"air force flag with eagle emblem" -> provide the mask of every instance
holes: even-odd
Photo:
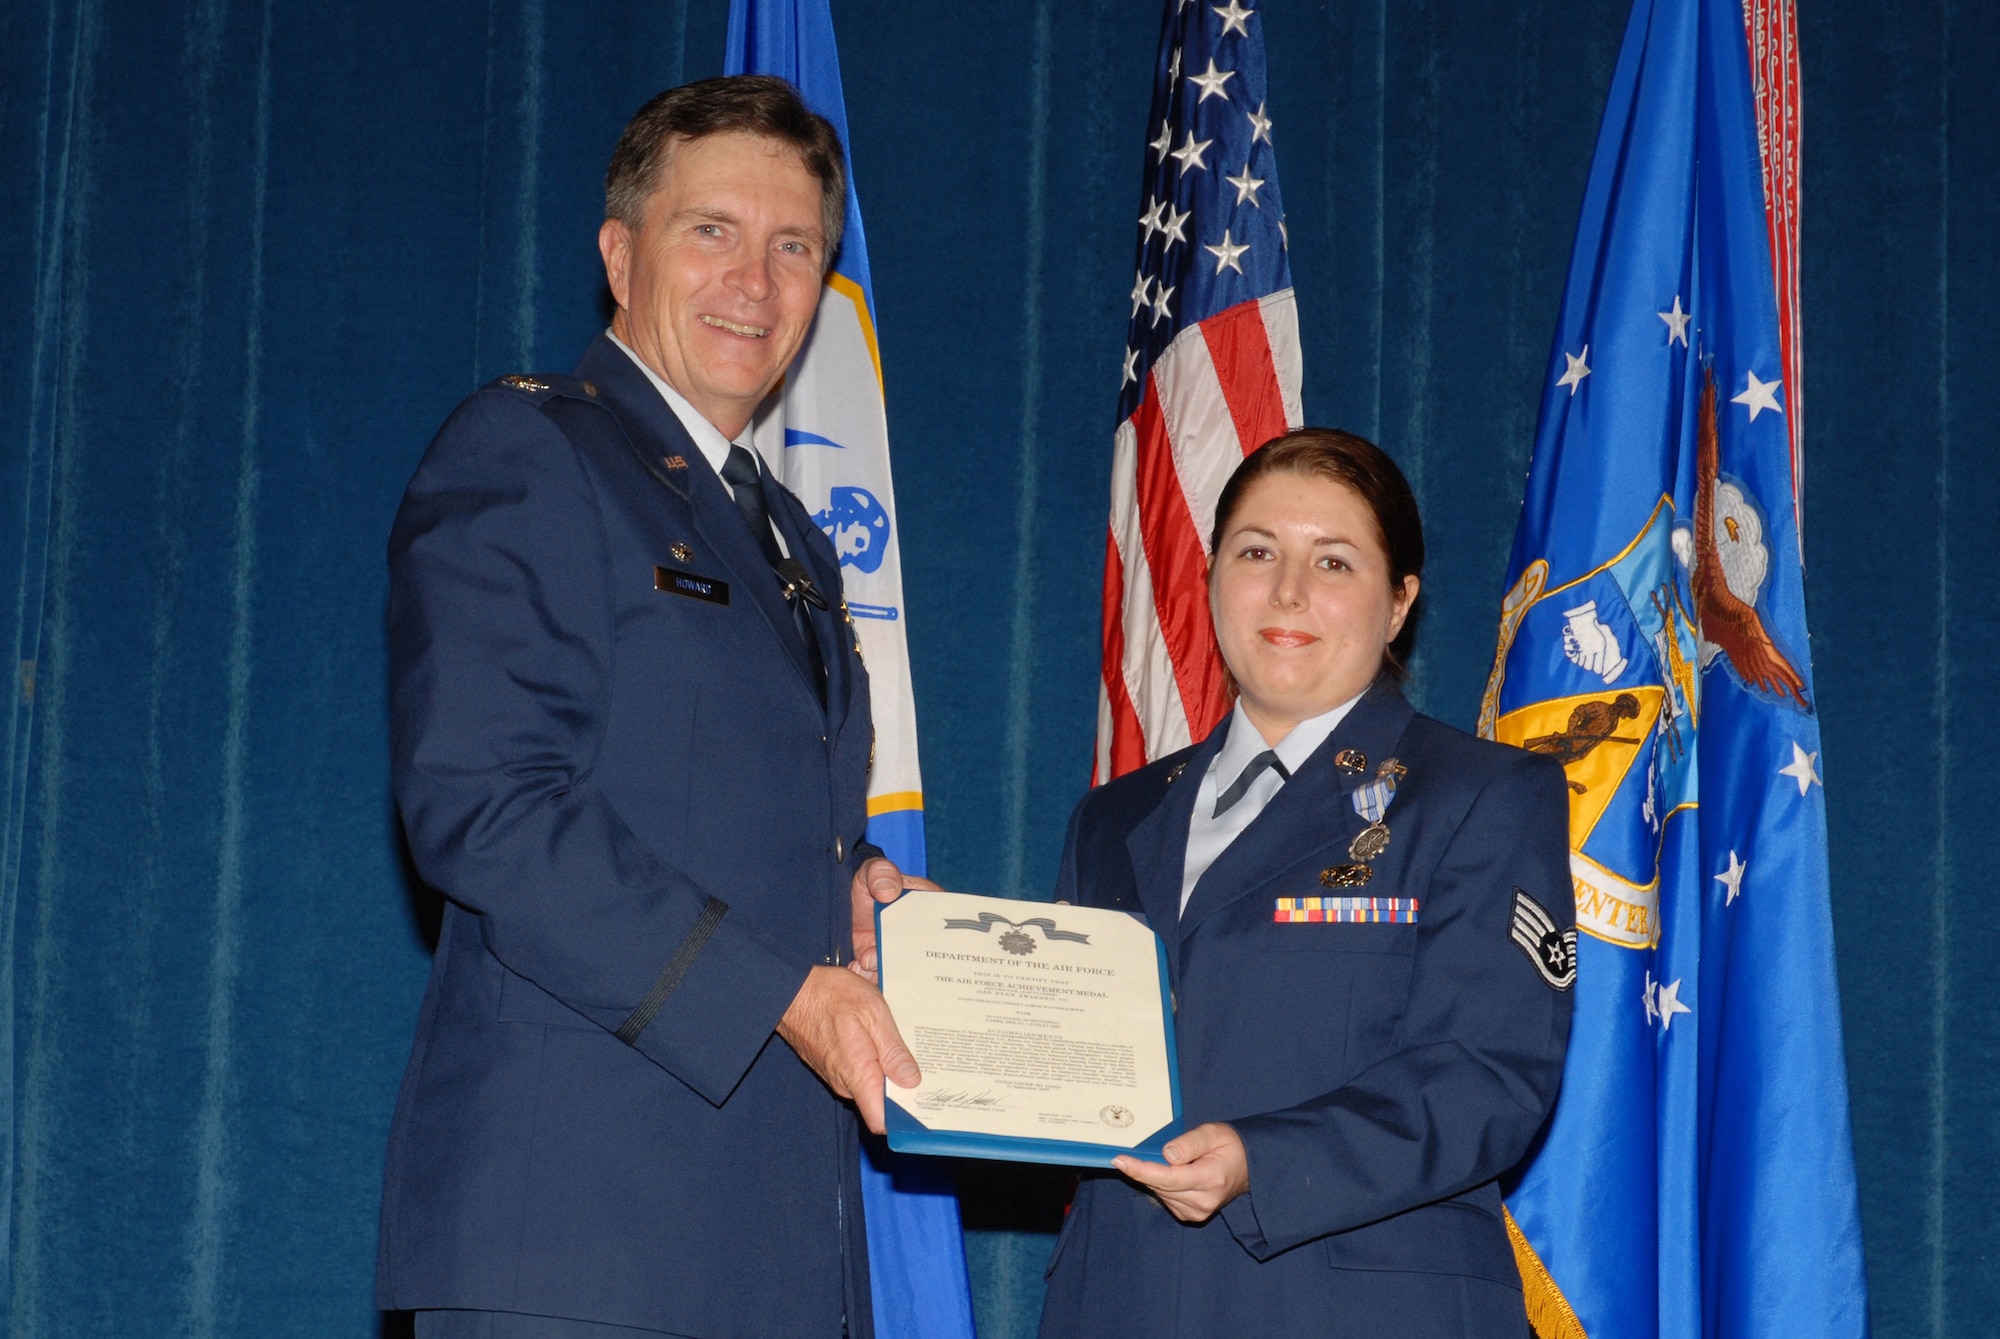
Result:
[[[1517,901],[1513,937],[1554,985],[1574,985],[1575,1013],[1561,1098],[1544,1142],[1506,1200],[1532,1322],[1543,1339],[1865,1335],[1867,1310],[1832,945],[1818,727],[1804,614],[1798,503],[1798,62],[1790,0],[1635,0],[1583,203],[1480,722],[1482,734],[1557,758],[1568,773],[1577,943],[1551,943],[1540,907]]]

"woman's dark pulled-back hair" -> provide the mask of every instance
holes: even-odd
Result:
[[[644,105],[624,129],[607,168],[605,216],[639,230],[648,200],[657,188],[674,146],[724,133],[747,133],[791,147],[821,185],[825,260],[830,268],[843,232],[846,190],[844,153],[836,131],[827,119],[810,110],[791,83],[770,75],[733,75],[695,82],[664,91]]]
[[[1275,473],[1321,478],[1348,488],[1359,497],[1372,515],[1387,558],[1390,587],[1399,592],[1407,576],[1422,576],[1425,552],[1421,521],[1415,497],[1398,465],[1374,443],[1343,430],[1307,427],[1276,437],[1245,457],[1219,494],[1210,544],[1212,562],[1247,489],[1258,480]],[[1404,664],[1415,642],[1417,619],[1414,607],[1386,653],[1385,669],[1398,682],[1405,674]]]

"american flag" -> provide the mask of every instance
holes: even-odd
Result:
[[[1168,0],[1157,60],[1131,308],[1116,428],[1103,612],[1103,669],[1094,777],[1100,783],[1204,737],[1229,710],[1223,670],[1211,630],[1206,593],[1207,540],[1219,491],[1244,455],[1302,421],[1300,348],[1266,91],[1266,63],[1261,18],[1253,6]]]
[[[1795,0],[1747,0],[1743,7],[1750,50],[1758,136],[1762,159],[1767,222],[1773,261],[1792,474],[1795,525],[1803,531],[1803,478],[1801,450],[1803,411],[1800,281],[1800,200],[1801,100]]]

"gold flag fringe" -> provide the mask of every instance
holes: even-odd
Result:
[[[1589,1339],[1584,1328],[1549,1272],[1510,1213],[1503,1208],[1505,1225],[1523,1283],[1524,1301],[1530,1326],[1538,1339]]]

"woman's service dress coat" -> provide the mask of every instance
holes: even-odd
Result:
[[[1416,713],[1392,687],[1378,683],[1205,873],[1180,910],[1184,853],[1199,783],[1229,729],[1227,721],[1203,742],[1090,792],[1072,816],[1057,898],[1141,912],[1165,940],[1174,994],[1185,1125],[1229,1121],[1247,1148],[1251,1188],[1203,1225],[1187,1225],[1115,1173],[1086,1175],[1051,1258],[1043,1336],[1526,1336],[1521,1284],[1503,1217],[1500,1178],[1524,1158],[1555,1101],[1569,1028],[1575,955],[1564,771],[1553,760],[1473,737]],[[1403,770],[1384,818],[1391,840],[1372,861],[1356,861],[1350,847],[1368,824],[1353,799],[1393,761]],[[1414,923],[1351,921],[1303,899],[1347,896],[1415,901]],[[1337,867],[1367,863],[1367,883],[1334,888]]]

